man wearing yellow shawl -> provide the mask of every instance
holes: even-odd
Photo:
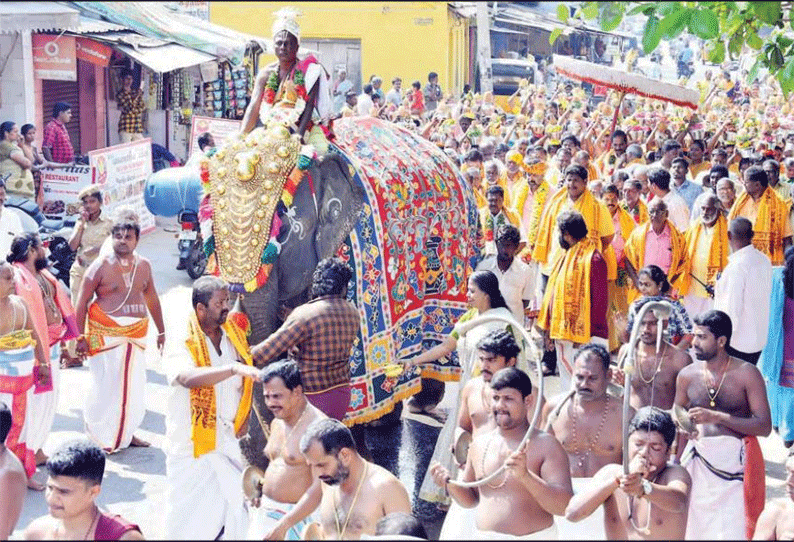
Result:
[[[625,182],[623,190],[623,197],[622,208],[627,211],[634,220],[636,224],[643,224],[649,221],[649,216],[647,206],[641,197],[643,186],[639,180],[630,179]]]
[[[229,285],[219,277],[205,276],[195,281],[192,292],[192,310],[187,318],[172,320],[186,323],[186,327],[169,334],[163,361],[171,388],[166,417],[166,467],[168,478],[168,495],[166,509],[167,539],[215,540],[222,534],[224,539],[242,539],[247,535],[248,517],[240,485],[243,463],[237,439],[245,434],[251,406],[253,380],[259,380],[259,370],[253,367],[245,332],[229,317]]]
[[[713,290],[717,276],[727,265],[730,249],[727,233],[727,221],[720,212],[719,200],[715,194],[709,192],[702,201],[701,214],[685,233],[686,252],[689,268],[679,282],[679,295],[683,297],[682,302],[688,314],[694,316],[705,312],[714,308]]]
[[[560,234],[561,253],[557,258],[549,278],[537,324],[544,332],[544,342],[554,340],[562,389],[567,391],[570,387],[575,351],[582,344],[596,342],[605,347],[608,337],[607,310],[608,306],[607,265],[596,244],[588,234],[588,228],[582,215],[574,211],[561,214],[556,221]]]
[[[587,171],[579,165],[571,165],[565,171],[566,187],[555,194],[550,200],[541,218],[541,222],[532,256],[541,266],[542,275],[549,276],[557,257],[562,251],[555,221],[559,215],[565,211],[575,211],[583,216],[588,230],[588,238],[592,241],[607,263],[609,281],[617,278],[617,264],[611,244],[615,231],[611,217],[606,207],[594,197],[587,187]]]
[[[681,278],[687,271],[687,261],[686,244],[683,236],[668,218],[668,212],[666,202],[656,197],[649,207],[650,221],[634,229],[627,241],[624,250],[627,272],[632,281],[628,294],[630,304],[639,296],[637,271],[648,265],[658,265],[667,275],[670,283],[674,288],[678,288]]]
[[[728,215],[728,221],[738,217],[745,217],[752,223],[754,234],[752,241],[754,246],[769,257],[773,266],[782,265],[784,260],[783,256],[785,249],[792,244],[792,228],[789,218],[789,205],[770,187],[766,172],[760,166],[750,166],[744,173],[743,181],[745,189],[744,193],[738,196]]]
[[[613,132],[611,139],[611,146],[610,150],[600,155],[596,160],[596,165],[604,178],[610,178],[615,171],[627,164],[628,157],[626,155],[626,150],[628,146],[628,137],[624,131],[618,129]]]
[[[485,256],[495,255],[497,252],[495,240],[500,226],[508,224],[520,228],[520,220],[517,214],[505,204],[504,197],[504,189],[500,186],[496,185],[488,188],[486,195],[487,204],[479,210],[480,220],[480,224],[485,242]],[[525,244],[526,240],[522,235],[522,244]],[[523,248],[520,244],[519,249]]]
[[[617,279],[609,282],[609,351],[614,351],[622,345],[619,339],[622,331],[616,323],[625,321],[628,311],[627,291],[629,283],[629,278],[626,270],[624,252],[625,243],[635,228],[636,224],[632,218],[619,204],[619,189],[613,185],[607,185],[604,190],[603,201],[611,215],[615,230],[615,234],[611,244],[614,251],[617,263]]]

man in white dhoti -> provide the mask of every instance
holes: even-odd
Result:
[[[38,235],[34,233],[25,233],[17,236],[13,239],[7,259],[14,266],[16,292],[26,303],[30,312],[31,319],[42,342],[43,350],[50,360],[51,382],[48,386],[35,385],[32,399],[28,407],[30,411],[28,431],[29,437],[28,446],[36,452],[36,465],[43,465],[47,458],[42,449],[51,430],[55,415],[60,384],[60,341],[76,338],[79,334],[76,323],[74,310],[67,290],[47,269],[48,264],[45,249]]]
[[[681,426],[696,424],[683,451],[681,463],[691,475],[692,487],[686,533],[686,540],[706,539],[719,540],[751,539],[765,500],[764,462],[756,436],[768,436],[771,431],[771,417],[763,377],[754,365],[728,355],[726,348],[730,345],[732,326],[730,317],[722,311],[712,310],[695,317],[693,348],[698,361],[682,369],[677,378],[675,407],[689,409]]]
[[[246,431],[251,405],[253,380],[259,380],[259,370],[253,367],[244,331],[229,319],[229,298],[228,283],[216,277],[206,276],[195,281],[192,294],[193,311],[190,315],[186,333],[175,333],[168,341],[164,361],[171,390],[166,419],[168,497],[166,501],[167,539],[241,539],[246,535],[248,516],[240,483],[243,465],[238,440]]]
[[[274,416],[265,450],[269,463],[262,480],[262,496],[253,504],[259,508],[253,511],[248,533],[248,539],[260,539],[274,528],[277,522],[291,510],[313,483],[311,470],[300,450],[300,442],[308,427],[314,420],[328,417],[308,401],[304,393],[298,363],[292,360],[283,360],[267,365],[261,374],[265,403]],[[314,520],[313,516],[309,516],[289,529],[284,538],[288,540],[299,540],[304,526]]]
[[[76,308],[78,329],[86,333],[78,339],[77,348],[81,354],[89,354],[92,382],[84,408],[85,427],[89,436],[107,452],[113,453],[129,446],[147,446],[150,444],[132,435],[142,422],[145,412],[145,393],[146,371],[144,355],[148,325],[147,308],[158,329],[157,346],[162,349],[165,336],[161,307],[153,279],[150,261],[134,253],[140,234],[140,225],[124,216],[114,222],[112,233],[113,253],[99,256],[88,268],[83,280]]]

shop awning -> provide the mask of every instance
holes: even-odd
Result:
[[[196,65],[217,59],[211,55],[171,42],[144,36],[128,30],[126,31],[110,31],[102,33],[86,33],[82,35],[108,45],[131,57],[154,71],[161,73],[169,72],[178,69]]]
[[[135,48],[119,44],[115,45],[115,48],[156,72],[163,73],[186,67],[193,66],[206,62],[216,60],[216,57],[173,43],[169,43],[158,47],[144,48],[135,49]]]
[[[87,2],[71,2],[75,7],[94,16],[100,16],[111,22],[122,25],[143,35],[175,43],[200,51],[216,59],[228,59],[234,64],[240,64],[249,43],[256,42],[259,37],[243,33],[194,17],[174,12],[156,2]]]
[[[54,2],[0,2],[0,34],[5,34],[25,31],[40,32],[68,30],[78,27],[80,22],[79,10]]]

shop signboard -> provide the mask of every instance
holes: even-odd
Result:
[[[41,169],[41,178],[43,197],[42,212],[47,218],[56,219],[80,213],[80,203],[78,196],[80,190],[94,182],[94,171],[91,166],[81,165],[74,165],[69,167],[46,169]]]
[[[107,67],[109,66],[113,50],[109,46],[87,38],[77,37],[76,42],[76,57],[78,59],[92,63],[102,67]]]
[[[151,138],[141,140],[92,151],[88,153],[89,161],[95,172],[94,177],[97,184],[101,186],[103,194],[103,206],[108,216],[112,216],[117,208],[123,205],[132,207],[138,215],[142,233],[147,233],[155,229],[155,217],[147,210],[144,200],[144,184],[152,172]]]
[[[39,79],[73,81],[77,81],[76,41],[74,36],[42,34],[32,34],[32,42],[33,64],[35,77]]]
[[[204,132],[208,132],[212,135],[217,147],[221,146],[229,136],[240,131],[242,122],[238,120],[197,116],[193,115],[192,121],[189,148],[188,151],[189,155],[193,154],[194,150],[199,151],[198,140],[199,136]]]

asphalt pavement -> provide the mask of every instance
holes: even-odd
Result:
[[[165,535],[165,455],[162,449],[165,436],[165,418],[168,390],[164,369],[155,345],[156,328],[152,325],[147,340],[149,347],[146,352],[147,375],[146,398],[147,411],[141,429],[135,434],[152,444],[150,448],[130,448],[108,456],[99,504],[139,525],[147,539],[162,539]],[[190,289],[192,282],[185,272],[174,269],[178,261],[177,242],[178,223],[172,219],[158,219],[158,229],[142,237],[137,250],[152,262],[156,287],[160,295],[167,329],[170,323],[184,317],[190,309]],[[82,406],[88,390],[90,375],[87,367],[62,370],[58,406],[53,429],[44,448],[45,453],[50,453],[63,442],[83,436]],[[431,417],[410,415],[404,408],[399,459],[400,477],[412,496],[415,492],[416,464],[426,464],[440,426]],[[787,452],[779,436],[774,433],[769,437],[760,439],[767,467],[767,497],[784,496],[785,473],[782,464]],[[48,512],[43,493],[28,490],[22,513],[11,539],[21,539],[22,530],[35,518]],[[419,509],[431,535],[437,534],[443,514],[421,505]],[[449,406],[457,391],[457,384],[448,384],[444,400],[439,407],[449,413]],[[546,397],[559,392],[559,379],[551,376],[546,382]],[[43,483],[46,479],[46,473],[41,468],[34,477]]]

